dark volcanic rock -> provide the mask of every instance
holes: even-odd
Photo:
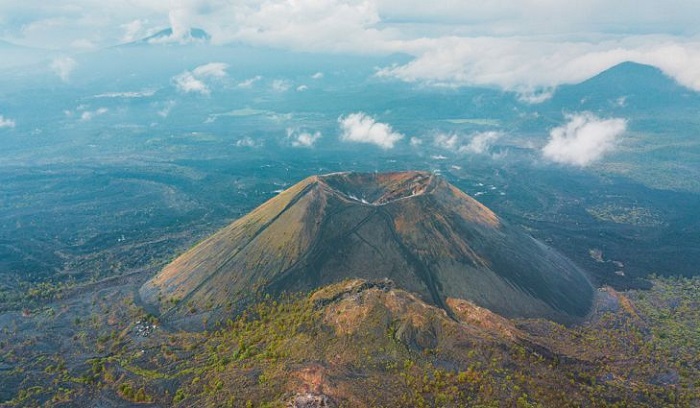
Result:
[[[298,395],[294,397],[292,401],[288,405],[288,407],[293,408],[321,408],[325,407],[330,408],[336,406],[332,402],[327,396],[323,395],[306,394],[304,395]]]
[[[564,256],[528,235],[520,228],[508,225],[491,211],[438,176],[423,171],[379,174],[338,173],[307,178],[218,232],[175,260],[140,289],[142,300],[178,322],[205,310],[216,320],[226,317],[251,300],[254,294],[305,291],[350,278],[360,278],[372,281],[388,278],[398,287],[415,293],[428,302],[449,310],[446,298],[466,299],[500,314],[511,317],[544,317],[566,322],[586,315],[590,308],[594,291],[584,272]]]

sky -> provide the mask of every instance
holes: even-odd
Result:
[[[629,60],[656,66],[685,86],[700,91],[700,3],[696,0],[618,0],[614,2],[599,0],[579,0],[575,2],[556,0],[445,0],[438,2],[419,0],[136,0],[64,0],[48,2],[44,0],[0,1],[0,39],[25,46],[56,50],[68,55],[141,39],[167,27],[173,27],[172,42],[187,42],[190,27],[206,29],[214,44],[242,43],[298,51],[385,55],[402,52],[414,58],[407,64],[383,68],[377,75],[442,86],[487,85],[515,91],[535,101],[551,87],[584,80],[618,63]],[[182,81],[196,87],[197,76],[193,74]]]

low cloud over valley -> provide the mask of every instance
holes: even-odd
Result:
[[[626,130],[627,124],[626,120],[618,118],[602,119],[591,113],[585,112],[577,114],[567,115],[567,123],[551,130],[549,142],[542,148],[542,153],[545,158],[557,163],[584,167],[596,161],[615,148],[616,143]]]
[[[396,143],[404,138],[402,134],[394,131],[390,125],[376,121],[373,117],[361,112],[357,112],[345,116],[341,116],[338,121],[341,131],[340,140],[347,142],[352,142],[373,144],[385,149],[392,149]]]

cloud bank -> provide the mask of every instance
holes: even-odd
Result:
[[[16,126],[16,122],[14,120],[7,118],[6,118],[2,115],[0,115],[0,128],[13,128]]]
[[[589,34],[618,34],[622,32],[638,35],[670,33],[688,37],[699,34],[696,15],[700,15],[700,3],[694,0],[675,0],[667,7],[660,7],[657,0],[621,0],[614,2],[598,0],[582,0],[575,2],[559,2],[551,0],[502,0],[486,2],[471,2],[460,0],[443,0],[437,3],[414,0],[232,0],[138,0],[105,2],[98,0],[62,0],[58,5],[41,0],[25,0],[21,2],[0,2],[0,19],[7,39],[23,38],[29,44],[54,48],[87,38],[110,45],[115,41],[126,41],[142,38],[155,29],[171,27],[175,38],[186,37],[192,27],[204,28],[219,43],[245,39],[261,42],[291,43],[297,46],[315,47],[354,41],[347,34],[373,35],[389,41],[410,38],[419,38],[431,33],[442,36],[485,37],[543,37],[574,33],[579,36]],[[327,34],[313,36],[307,34]]]
[[[655,66],[684,86],[700,91],[700,38],[682,39],[666,35],[619,37],[591,40],[568,40],[564,38],[539,38],[505,37],[501,38],[483,37],[476,38],[458,37],[448,37],[411,41],[405,45],[416,58],[407,64],[387,67],[378,71],[377,76],[442,86],[494,86],[520,93],[522,102],[533,103],[542,102],[551,96],[552,88],[565,83],[578,83],[622,62],[631,61]]]
[[[619,118],[607,119],[601,119],[591,113],[585,112],[567,116],[568,121],[565,125],[551,129],[549,142],[542,149],[542,153],[545,158],[557,163],[584,167],[599,159],[604,155],[614,149],[618,138],[626,131],[627,121]]]
[[[341,131],[340,140],[347,142],[351,142],[373,144],[378,146],[385,150],[393,148],[396,143],[405,137],[401,134],[393,131],[390,125],[384,123],[378,122],[372,117],[362,112],[359,112],[339,117],[338,121]]]
[[[221,79],[227,76],[226,69],[229,67],[226,63],[214,62],[196,67],[193,71],[186,71],[172,78],[173,83],[178,90],[184,93],[198,93],[202,95],[210,95],[211,90],[206,81]]]
[[[446,86],[478,85],[495,86],[521,93],[525,102],[537,102],[548,95],[547,90],[560,84],[578,82],[618,63],[629,60],[657,66],[682,84],[700,91],[700,28],[696,16],[700,15],[700,2],[693,0],[675,0],[667,7],[660,7],[658,0],[621,0],[613,3],[600,0],[569,2],[546,0],[502,0],[487,2],[445,0],[438,3],[415,0],[235,0],[174,0],[170,1],[140,0],[108,2],[96,0],[62,0],[60,6],[43,0],[24,0],[20,2],[0,2],[0,21],[5,39],[41,48],[69,49],[90,44],[109,46],[122,41],[133,41],[167,27],[173,28],[170,40],[186,40],[194,27],[209,32],[213,44],[240,43],[300,51],[390,55],[394,53],[404,53],[414,58],[412,62],[383,69],[380,74],[386,77]],[[183,78],[187,88],[199,93],[204,89],[194,78]]]

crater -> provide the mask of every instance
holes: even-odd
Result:
[[[319,180],[336,192],[348,199],[370,205],[384,205],[396,201],[429,193],[435,187],[435,178],[433,174],[428,172],[411,171],[409,172],[377,173],[336,173],[319,176]]]

